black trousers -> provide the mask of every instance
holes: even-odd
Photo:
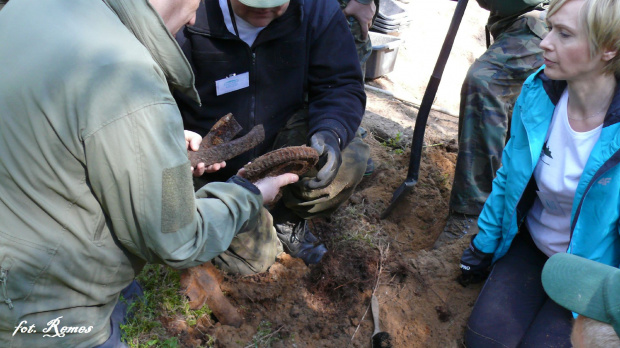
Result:
[[[127,319],[129,306],[134,302],[142,298],[144,294],[142,288],[138,282],[135,280],[120,292],[123,298],[124,299],[118,301],[113,311],[110,319],[111,327],[111,333],[108,339],[102,344],[94,348],[128,348],[129,346],[125,343],[121,341],[122,335],[120,327],[121,324],[125,324]]]
[[[496,262],[476,302],[466,327],[465,340],[467,347],[477,348],[492,347],[571,347],[570,336],[573,319],[572,313],[557,304],[546,295],[541,282],[542,269],[548,257],[537,248],[526,228],[522,230],[515,238],[507,254]]]

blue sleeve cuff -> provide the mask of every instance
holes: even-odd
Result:
[[[312,135],[317,133],[321,131],[328,131],[335,135],[339,142],[340,148],[342,150],[348,145],[350,141],[353,137],[349,138],[347,131],[340,123],[334,120],[328,120],[322,120],[320,125],[311,128],[309,133],[310,137],[309,136],[308,141]]]
[[[242,177],[235,175],[227,179],[227,183],[233,183],[243,187],[247,189],[251,192],[258,195],[262,195],[259,189],[252,183],[248,180]]]

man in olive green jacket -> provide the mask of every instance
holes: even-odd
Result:
[[[175,89],[187,94],[198,102],[191,70],[171,34],[192,20],[199,0],[82,0],[60,1],[16,0],[3,6],[0,16],[0,301],[0,347],[36,347],[40,346],[93,347],[106,341],[110,335],[110,316],[121,290],[130,284],[145,262],[163,263],[176,268],[185,268],[201,264],[224,252],[239,233],[256,233],[257,226],[269,218],[262,205],[272,199],[279,187],[297,180],[297,176],[289,174],[254,184],[235,176],[230,183],[215,183],[207,185],[194,194],[181,117],[170,90]],[[262,271],[275,261],[274,254],[254,260],[255,271]],[[270,243],[274,250],[281,248],[272,227],[269,236],[260,236],[261,242]]]

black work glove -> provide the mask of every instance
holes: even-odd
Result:
[[[342,162],[342,158],[340,150],[338,137],[332,131],[319,131],[310,138],[310,145],[318,152],[320,157],[319,162],[320,169],[315,178],[305,182],[306,187],[309,189],[318,189],[326,187],[332,182],[335,177]]]
[[[489,273],[489,268],[491,265],[493,257],[493,253],[485,253],[476,248],[473,242],[475,236],[474,234],[468,248],[464,251],[460,261],[460,267],[462,274],[456,279],[462,286],[466,286],[470,284],[478,283],[486,279]]]

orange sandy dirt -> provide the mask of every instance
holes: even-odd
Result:
[[[384,220],[379,219],[393,192],[402,182],[407,169],[409,153],[396,154],[371,137],[367,137],[376,166],[375,172],[364,180],[349,201],[331,218],[313,222],[312,227],[316,235],[324,240],[329,250],[320,264],[306,267],[301,260],[284,255],[267,273],[248,277],[225,276],[221,286],[227,297],[245,319],[240,329],[221,325],[213,318],[206,318],[191,328],[176,320],[163,324],[188,347],[204,344],[205,334],[216,337],[216,347],[247,347],[253,340],[261,323],[269,323],[279,339],[271,347],[368,347],[374,328],[369,308],[371,295],[375,286],[380,305],[381,330],[390,333],[394,347],[461,347],[464,324],[480,289],[479,285],[464,288],[455,281],[459,273],[458,260],[469,239],[465,238],[449,243],[436,250],[432,250],[433,243],[444,227],[456,153],[447,151],[449,146],[437,139],[428,143],[440,145],[426,147],[423,155],[420,178],[412,193]]]

